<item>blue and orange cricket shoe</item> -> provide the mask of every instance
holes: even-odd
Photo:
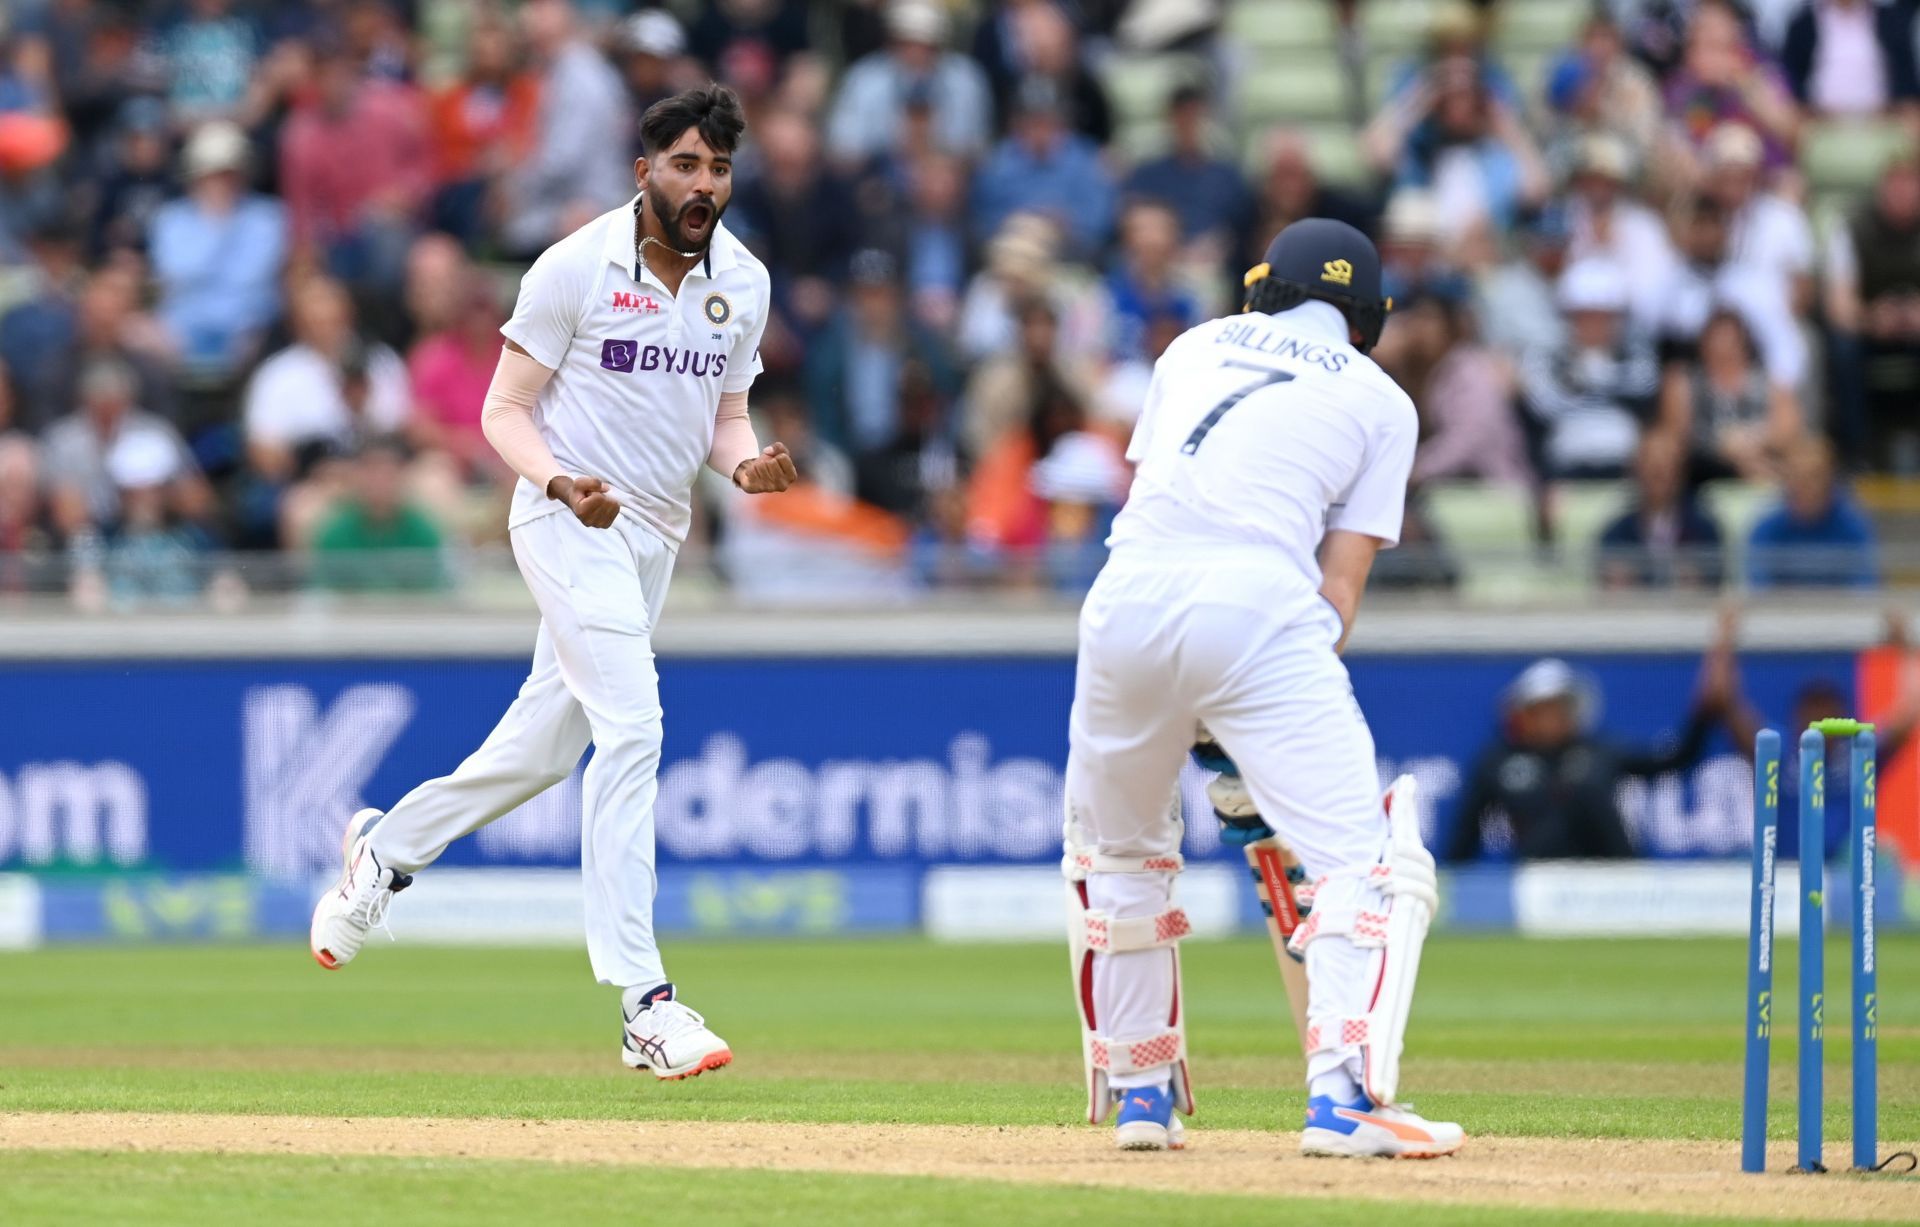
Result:
[[[1435,1158],[1456,1153],[1465,1141],[1464,1130],[1456,1123],[1428,1121],[1404,1106],[1375,1105],[1364,1096],[1347,1105],[1324,1095],[1309,1098],[1301,1144],[1302,1155],[1329,1157]]]
[[[1114,1094],[1118,1110],[1115,1120],[1116,1145],[1120,1150],[1143,1151],[1178,1150],[1184,1147],[1184,1127],[1177,1116],[1169,1089],[1164,1087],[1140,1087],[1116,1090]]]

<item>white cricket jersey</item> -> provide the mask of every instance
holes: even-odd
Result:
[[[1284,617],[1289,611],[1272,607],[1276,574],[1285,600],[1317,595],[1322,578],[1316,554],[1326,529],[1343,529],[1397,544],[1419,428],[1411,399],[1373,362],[1349,344],[1346,320],[1332,305],[1311,301],[1280,314],[1241,314],[1206,322],[1177,338],[1157,362],[1148,398],[1126,455],[1137,467],[1131,491],[1109,539],[1118,566],[1152,558],[1200,558],[1228,550],[1242,560],[1271,560],[1258,577],[1219,567],[1222,598],[1240,597]]]
[[[604,478],[623,508],[677,547],[690,527],[692,486],[711,449],[718,400],[723,392],[745,392],[761,368],[758,349],[770,309],[767,269],[722,225],[716,225],[706,257],[686,274],[676,298],[645,265],[636,266],[633,236],[637,197],[547,248],[523,278],[513,314],[500,331],[555,374],[538,395],[534,419],[556,459],[568,473]],[[516,488],[510,519],[512,527],[565,508],[522,477]]]

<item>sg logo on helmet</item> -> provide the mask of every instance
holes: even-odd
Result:
[[[1340,259],[1324,262],[1321,280],[1334,283],[1344,286],[1350,286],[1353,274],[1352,265],[1347,260]]]

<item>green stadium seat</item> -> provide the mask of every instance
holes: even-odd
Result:
[[[1103,77],[1118,122],[1123,125],[1135,121],[1161,121],[1164,117],[1168,98],[1178,84],[1206,79],[1205,65],[1194,56],[1180,54],[1118,55],[1108,61]]]
[[[1425,41],[1435,3],[1431,0],[1365,0],[1358,6],[1362,36],[1369,52],[1374,54],[1390,51],[1405,53],[1420,47]]]
[[[1244,119],[1255,128],[1278,121],[1342,118],[1347,110],[1347,86],[1340,62],[1330,57],[1289,58],[1257,67],[1241,83],[1241,102]]]
[[[1852,122],[1830,121],[1810,125],[1801,138],[1801,165],[1812,189],[1818,193],[1858,192],[1872,186],[1887,158],[1900,150],[1913,148],[1911,140],[1899,124],[1890,122]]]
[[[1268,53],[1295,55],[1320,51],[1332,52],[1337,44],[1338,32],[1332,4],[1327,0],[1237,0],[1229,9],[1227,29],[1255,53],[1254,71],[1259,71],[1261,57]]]
[[[1569,0],[1509,0],[1495,9],[1494,42],[1503,54],[1518,52],[1548,53],[1568,46],[1577,36],[1587,17],[1589,7]]]
[[[1365,160],[1357,135],[1351,127],[1343,125],[1317,126],[1307,130],[1312,162],[1318,177],[1324,182],[1345,187],[1364,186],[1372,176],[1372,170]]]

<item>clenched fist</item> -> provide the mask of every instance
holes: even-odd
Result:
[[[797,481],[797,471],[786,445],[776,441],[765,447],[760,455],[741,462],[733,474],[734,484],[745,492],[753,494],[784,491]]]
[[[613,497],[604,481],[598,478],[586,476],[576,477],[558,476],[550,481],[547,492],[549,498],[560,501],[568,507],[580,522],[589,527],[602,529],[610,527],[616,518],[620,505]]]

